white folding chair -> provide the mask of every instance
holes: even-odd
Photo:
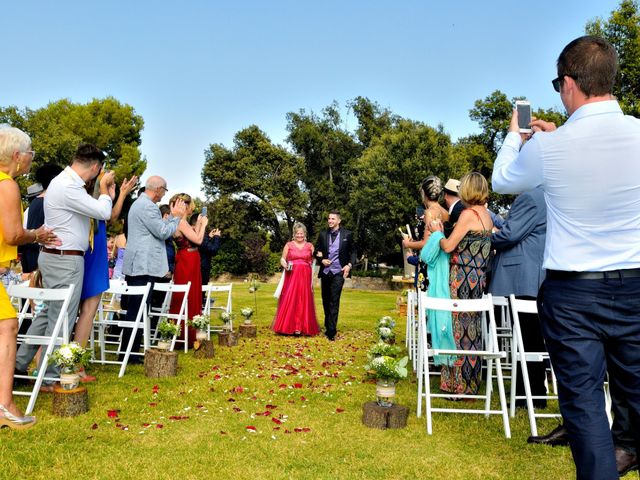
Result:
[[[189,317],[188,312],[188,295],[191,285],[191,281],[186,284],[162,283],[155,283],[153,287],[153,291],[164,292],[165,296],[162,307],[160,311],[151,310],[149,314],[150,319],[154,317],[158,318],[158,322],[164,319],[171,320],[180,327],[183,335],[183,340],[178,340],[175,335],[171,342],[170,351],[174,350],[176,342],[184,342],[184,353],[188,352],[188,335],[187,322]],[[170,313],[171,298],[175,293],[179,293],[183,294],[180,308],[178,313]],[[157,339],[157,333],[154,332],[153,339]]]
[[[17,396],[30,396],[25,415],[29,415],[33,410],[42,384],[44,380],[55,382],[59,380],[59,377],[49,377],[45,376],[50,357],[55,347],[69,342],[68,307],[75,287],[72,283],[68,288],[58,289],[50,289],[34,288],[22,285],[10,285],[7,289],[8,295],[14,299],[19,299],[23,306],[18,315],[18,328],[20,328],[23,320],[31,314],[28,312],[31,301],[54,302],[62,302],[60,312],[50,336],[19,334],[17,340],[19,344],[42,345],[41,367],[39,367],[35,382],[31,391],[14,391],[13,394]],[[27,375],[15,375],[15,378],[32,380],[34,378]]]
[[[233,322],[231,318],[228,323],[223,325],[213,325],[211,319],[212,311],[219,310],[231,314],[232,312],[232,284],[210,284],[202,286],[202,290],[205,295],[205,303],[202,314],[210,318],[209,330],[208,331],[209,337],[212,332],[231,331],[233,330]]]
[[[94,332],[97,331],[100,350],[100,359],[91,359],[95,363],[120,365],[119,378],[123,377],[131,355],[144,356],[144,351],[150,348],[150,339],[149,322],[147,310],[147,300],[151,290],[151,283],[141,286],[128,286],[123,280],[111,280],[109,289],[104,295],[110,300],[106,305],[102,302],[100,303],[92,332],[91,345],[94,346]],[[127,311],[121,308],[118,299],[121,303],[122,297],[141,296],[140,306],[133,322],[126,320]],[[143,328],[143,352],[132,351],[135,338],[139,328]],[[107,342],[107,330],[111,327],[119,327],[118,340]],[[123,329],[132,329],[127,345],[123,345]],[[106,360],[106,354],[116,355],[117,360]],[[116,344],[115,350],[107,350],[107,345]],[[119,360],[119,355],[123,355],[123,359]]]
[[[417,319],[417,340],[416,363],[416,375],[418,383],[417,402],[417,417],[421,417],[422,413],[422,400],[425,395],[426,389],[424,383],[424,369],[425,353],[429,346],[428,344],[426,311],[424,308],[424,302],[427,294],[423,291],[417,291],[417,306],[418,310]],[[427,356],[426,361],[429,360]]]
[[[499,342],[499,350],[506,353],[506,359],[502,365],[503,369],[503,379],[511,379],[512,362],[512,358],[516,358],[512,354],[512,344],[513,334],[511,318],[511,314],[508,297],[502,296],[496,296],[492,295],[492,301],[495,308],[494,313],[495,315],[496,309],[499,313],[500,322],[496,322],[498,342]]]
[[[443,299],[424,296],[421,308],[433,310],[456,312],[476,312],[481,313],[489,319],[487,328],[487,322],[482,318],[481,325],[481,330],[483,350],[470,351],[466,350],[439,350],[425,347],[420,355],[422,361],[423,379],[425,391],[426,419],[427,433],[432,435],[432,413],[437,412],[460,413],[467,414],[502,415],[506,439],[511,437],[508,412],[504,387],[501,362],[506,357],[505,353],[500,351],[497,336],[497,331],[491,294],[479,299],[466,300],[454,299]],[[470,356],[479,357],[487,362],[487,374],[486,391],[484,395],[440,393],[431,393],[429,362],[429,358],[437,355]],[[432,398],[484,399],[484,409],[446,408],[432,408]],[[495,364],[500,404],[500,410],[491,410],[492,378],[492,371]],[[419,321],[419,327],[421,331],[421,343],[426,344],[426,325]]]
[[[407,317],[406,321],[405,344],[409,357],[412,361],[413,369],[416,370],[417,364],[417,351],[416,320],[417,298],[417,291],[415,289],[408,291],[407,304]]]

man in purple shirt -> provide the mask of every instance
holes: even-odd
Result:
[[[320,268],[319,274],[325,320],[325,335],[330,341],[334,341],[337,331],[337,323],[339,312],[340,298],[345,279],[349,276],[356,259],[352,236],[351,232],[340,227],[341,217],[339,211],[330,211],[328,218],[328,229],[320,233],[316,246],[316,251],[315,255]]]

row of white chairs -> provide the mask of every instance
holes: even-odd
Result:
[[[481,299],[469,300],[439,299],[428,297],[425,292],[417,292],[413,301],[411,293],[408,307],[406,344],[409,354],[412,358],[418,381],[417,417],[421,417],[423,398],[425,402],[427,433],[432,434],[432,413],[437,412],[480,414],[487,416],[495,414],[502,415],[505,434],[510,439],[509,417],[514,418],[517,400],[525,400],[531,435],[537,436],[537,418],[561,418],[560,413],[539,413],[534,409],[534,400],[557,400],[557,383],[547,352],[527,352],[524,346],[520,321],[520,313],[537,314],[537,303],[533,300],[516,299],[512,294],[509,298],[486,295]],[[482,314],[482,350],[472,352],[465,350],[435,350],[428,343],[426,310],[437,310],[453,312],[476,312]],[[474,356],[485,361],[486,379],[485,393],[479,395],[432,393],[430,378],[439,374],[430,361],[435,355]],[[547,384],[547,395],[532,396],[527,362],[544,362],[549,365],[550,380]],[[444,397],[459,399],[484,399],[484,409],[453,408],[432,408],[431,399]],[[499,395],[500,409],[495,411],[490,408],[494,379],[497,383]],[[518,364],[523,377],[525,395],[516,395]],[[604,387],[607,415],[611,424],[611,401],[607,382]],[[511,378],[509,411],[507,407],[504,387],[504,378]],[[495,318],[495,308],[500,312],[501,322],[497,324]],[[411,307],[416,306],[417,314]]]
[[[188,294],[191,284],[156,283],[152,290],[150,282],[143,286],[128,286],[126,282],[121,280],[111,280],[109,289],[103,294],[90,336],[90,349],[93,355],[92,359],[94,363],[120,365],[119,378],[124,375],[131,355],[144,356],[143,352],[132,351],[136,335],[142,329],[144,351],[148,349],[157,336],[150,328],[150,318],[168,319],[180,325],[183,333],[181,340],[174,336],[169,349],[174,350],[176,342],[182,342],[186,352],[188,348],[187,322],[188,318]],[[22,284],[7,286],[7,292],[18,312],[19,329],[25,320],[32,320],[34,308],[37,302],[61,302],[60,312],[50,335],[38,335],[18,334],[18,345],[25,344],[41,346],[41,355],[40,366],[36,376],[16,375],[16,379],[35,380],[30,390],[17,390],[12,393],[18,396],[29,396],[29,401],[24,413],[28,416],[33,410],[43,381],[58,382],[59,376],[54,377],[46,376],[46,367],[55,348],[70,341],[68,314],[68,306],[74,290],[74,285],[61,289],[35,288]],[[213,311],[220,310],[232,313],[232,284],[216,285],[209,284],[201,287],[206,300],[202,315],[211,317]],[[139,309],[133,321],[126,321],[126,311],[120,305],[121,299],[128,296],[140,296],[141,300]],[[161,307],[150,311],[146,308],[148,297],[154,292],[164,293],[164,299]],[[178,313],[170,313],[171,298],[174,293],[182,293],[183,297]],[[210,325],[208,334],[234,328],[231,321],[223,325]],[[123,346],[123,333],[126,329],[130,330],[129,342]],[[110,335],[109,331],[116,326],[117,333]]]

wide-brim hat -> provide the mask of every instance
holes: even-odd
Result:
[[[444,192],[453,195],[457,196],[459,191],[460,181],[456,179],[448,179],[444,187]]]
[[[36,183],[31,185],[27,188],[27,190],[26,195],[28,199],[34,198],[44,191],[43,187],[40,183]]]

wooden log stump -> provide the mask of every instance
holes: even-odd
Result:
[[[398,304],[398,316],[402,318],[407,316],[407,305],[406,303],[404,304]]]
[[[157,349],[150,349],[145,351],[144,362],[144,366],[145,376],[151,378],[159,378],[171,376],[177,376],[178,356],[177,352],[173,352]]]
[[[218,344],[221,346],[228,346],[226,347],[236,346],[238,342],[238,333],[231,331],[223,331],[218,334]]]
[[[376,402],[372,401],[364,404],[363,409],[362,423],[371,428],[385,429],[392,428],[402,428],[406,427],[409,410],[406,406],[395,404],[390,407],[381,407]]]
[[[194,357],[199,359],[208,358],[206,359],[214,358],[214,346],[213,341],[209,340],[199,340],[201,341],[196,340],[194,343]]]
[[[67,390],[57,386],[54,388],[52,406],[53,414],[63,417],[73,417],[85,413],[89,410],[88,393],[86,387],[82,386],[73,389]]]
[[[257,334],[257,326],[253,324],[241,324],[239,328],[239,332],[241,337],[250,338],[256,338]]]

